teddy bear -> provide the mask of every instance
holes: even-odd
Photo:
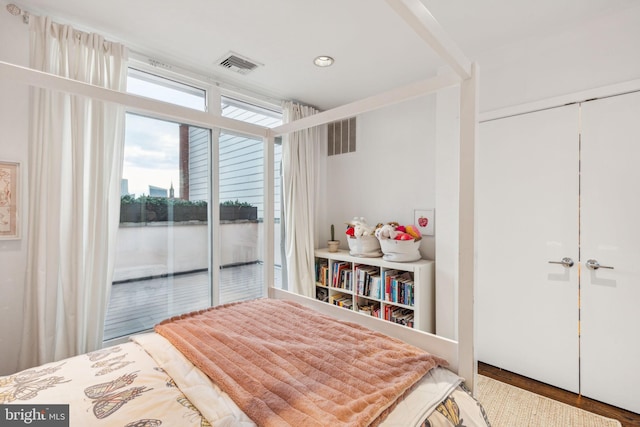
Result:
[[[348,224],[353,230],[353,237],[360,237],[365,236],[374,235],[375,227],[369,225],[363,217],[354,217],[352,221]]]
[[[387,223],[389,224],[382,225],[379,229],[378,227],[375,232],[375,236],[380,240],[385,239],[395,239],[398,233],[395,228],[395,227],[396,226],[391,223]]]

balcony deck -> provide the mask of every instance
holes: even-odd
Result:
[[[180,314],[210,307],[210,300],[208,272],[196,273],[126,282],[112,285],[110,301],[105,321],[104,340],[106,341],[150,329],[156,324],[169,317]],[[251,264],[233,267],[227,267],[220,270],[220,302],[224,303],[257,298],[263,296],[263,264]],[[275,268],[276,283],[280,283],[280,268]]]

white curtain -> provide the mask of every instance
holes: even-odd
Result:
[[[31,113],[28,170],[28,254],[25,290],[23,343],[21,347],[20,364],[24,368],[101,348],[104,323],[113,269],[115,241],[118,223],[124,132],[124,107],[69,94],[32,87],[30,103]],[[126,90],[127,49],[122,45],[105,41],[102,36],[75,31],[69,26],[56,24],[48,18],[32,16],[30,20],[30,66],[35,69],[119,91]]]
[[[320,156],[320,127],[314,127],[283,136],[282,147],[283,189],[283,202],[285,237],[285,250],[286,274],[289,290],[305,296],[313,297],[314,281],[314,245],[315,213],[317,189],[317,161]],[[284,122],[286,123],[318,113],[312,107],[300,105],[292,102],[286,102],[284,106]]]

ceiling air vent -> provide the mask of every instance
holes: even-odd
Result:
[[[220,60],[218,62],[219,65],[231,71],[241,74],[245,75],[257,68],[260,64],[254,61],[242,56],[232,52],[226,55]]]

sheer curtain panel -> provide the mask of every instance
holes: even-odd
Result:
[[[51,90],[32,88],[30,103],[31,113],[28,168],[28,256],[25,289],[23,342],[21,347],[20,364],[24,368],[97,349],[101,346],[104,322],[112,276],[115,242],[118,223],[124,128],[124,107]],[[70,26],[54,23],[49,18],[32,16],[30,22],[30,66],[35,69],[118,91],[126,90],[127,51],[124,46],[106,41],[101,36],[77,31]]]
[[[285,254],[286,272],[289,290],[305,296],[314,297],[313,293],[315,277],[314,272],[314,247],[315,213],[317,189],[317,162],[320,156],[320,127],[315,127],[291,133],[283,136],[282,158],[283,166],[283,204],[285,235]],[[284,122],[286,123],[318,113],[311,107],[301,105],[288,101],[284,106]]]

